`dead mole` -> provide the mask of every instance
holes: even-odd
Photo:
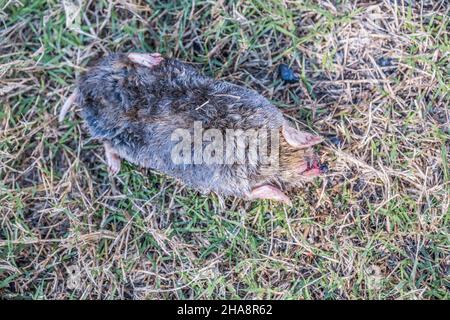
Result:
[[[80,77],[74,92],[62,107],[59,118],[61,122],[73,102],[81,107],[82,115],[92,136],[103,142],[109,170],[114,174],[119,171],[121,159],[164,173],[203,193],[215,192],[219,195],[240,197],[246,199],[270,199],[290,204],[290,198],[284,193],[321,173],[319,160],[312,147],[322,141],[321,137],[291,127],[280,111],[256,91],[203,75],[189,64],[172,58],[164,58],[160,54],[128,53],[116,53],[103,58]],[[230,161],[231,154],[241,160]],[[234,139],[243,135],[249,139]],[[200,146],[200,156],[194,146]],[[204,134],[199,139],[197,130]],[[257,150],[272,150],[265,153]]]

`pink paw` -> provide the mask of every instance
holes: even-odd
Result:
[[[121,164],[121,160],[119,156],[115,150],[112,147],[109,142],[105,142],[104,144],[105,152],[105,156],[109,171],[113,176],[117,174],[120,170]]]
[[[151,68],[161,63],[164,59],[159,53],[146,54],[142,53],[130,53],[129,55],[128,53],[128,58],[135,63],[139,64],[146,67]]]
[[[311,147],[316,144],[320,143],[324,140],[319,136],[314,135],[307,132],[297,130],[287,125],[284,125],[282,131],[284,137],[288,143],[292,146],[296,148],[306,148]]]
[[[281,202],[289,206],[292,206],[292,203],[289,197],[282,192],[281,190],[273,186],[269,185],[263,185],[253,189],[250,194],[249,197],[250,200],[261,199],[266,199]]]
[[[107,160],[108,164],[108,169],[112,176],[114,176],[119,173],[121,165],[121,160],[117,157],[114,156]]]

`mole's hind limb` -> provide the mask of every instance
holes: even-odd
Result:
[[[104,142],[105,154],[106,159],[109,170],[112,175],[113,175],[117,174],[120,170],[121,162],[120,158],[118,154],[114,149],[109,142]]]
[[[128,58],[135,63],[142,65],[149,68],[156,66],[163,61],[163,57],[158,53],[147,54],[141,53],[130,53],[129,55],[128,53]]]
[[[265,199],[279,201],[284,203],[290,206],[292,205],[291,201],[288,196],[285,195],[282,191],[277,188],[273,186],[267,185],[264,185],[257,187],[252,190],[249,197],[250,200],[261,199]]]

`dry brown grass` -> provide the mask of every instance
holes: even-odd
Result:
[[[181,1],[176,3],[152,1],[103,1],[63,1],[0,1],[0,296],[7,298],[62,299],[173,298],[374,299],[448,299],[450,174],[449,85],[449,1],[284,1]],[[195,63],[208,74],[253,88],[272,100],[289,118],[329,138],[321,149],[322,159],[330,163],[330,175],[306,185],[304,191],[295,197],[294,209],[268,202],[247,203],[237,199],[227,199],[223,205],[215,196],[203,196],[182,187],[169,178],[127,164],[114,180],[108,177],[100,144],[90,139],[76,111],[59,127],[55,116],[88,60],[112,51],[156,51]],[[303,79],[299,84],[285,85],[278,80],[276,70],[279,63],[289,63]]]

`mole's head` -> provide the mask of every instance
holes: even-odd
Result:
[[[322,138],[306,132],[297,130],[291,127],[285,123],[280,130],[279,141],[279,149],[278,161],[276,166],[271,165],[267,166],[263,165],[260,172],[265,178],[264,184],[271,184],[271,186],[265,188],[261,186],[255,189],[258,190],[257,198],[265,198],[274,199],[288,203],[290,202],[280,189],[272,185],[274,184],[279,186],[286,191],[300,185],[304,182],[309,180],[326,172],[326,165],[321,165],[318,156],[314,151],[313,146],[323,141]]]
[[[320,165],[319,158],[313,149],[313,146],[323,141],[322,138],[307,132],[297,130],[285,124],[280,132],[282,132],[280,142],[280,170],[282,175],[282,179],[289,184],[294,185],[298,184],[299,181],[306,180],[324,173],[324,167]]]

